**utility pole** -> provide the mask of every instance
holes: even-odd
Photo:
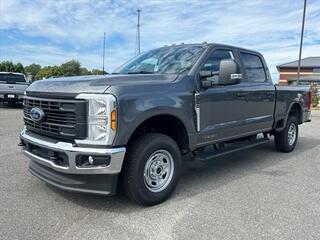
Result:
[[[105,68],[105,40],[106,34],[104,31],[103,45],[103,69],[102,67],[103,74],[104,76]]]
[[[302,51],[303,39],[304,32],[305,18],[306,10],[307,0],[304,0],[304,6],[303,13],[302,26],[301,31],[300,48],[299,53],[298,66],[297,81],[297,85],[299,85],[300,77],[301,60]]]
[[[137,31],[136,46],[136,55],[139,55],[140,53],[140,25],[141,27],[140,22],[140,17],[141,9],[137,9]]]

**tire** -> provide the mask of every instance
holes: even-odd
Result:
[[[275,142],[276,149],[281,152],[286,152],[284,153],[292,152],[294,149],[297,143],[298,137],[298,124],[297,119],[293,116],[289,115],[285,128],[280,132],[275,134],[274,138]]]
[[[177,185],[181,170],[181,157],[180,150],[176,142],[166,135],[155,133],[150,133],[140,137],[129,146],[125,159],[121,181],[124,192],[130,199],[140,204],[149,206],[158,204],[169,198]]]

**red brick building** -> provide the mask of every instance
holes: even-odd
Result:
[[[301,58],[300,78],[300,82],[305,84],[307,83],[316,82],[320,83],[320,56],[318,57],[309,57],[302,59]],[[284,85],[289,85],[297,81],[298,60],[295,61],[279,65],[277,67],[279,74],[279,84]]]

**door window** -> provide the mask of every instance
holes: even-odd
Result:
[[[259,56],[253,54],[245,53],[242,52],[241,55],[242,60],[244,64],[247,76],[247,80],[250,82],[265,82],[266,80],[266,75],[264,67],[262,62]]]
[[[201,70],[204,71],[219,71],[220,65],[221,60],[228,59],[232,59],[233,57],[232,52],[228,50],[215,50],[211,55],[207,61],[204,65]],[[215,76],[209,77],[207,79],[208,81],[212,81],[216,82],[218,81],[218,77],[216,74]]]

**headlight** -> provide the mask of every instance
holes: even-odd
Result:
[[[88,134],[86,139],[82,140],[75,140],[76,143],[81,144],[109,145],[111,145],[114,139],[116,131],[116,120],[117,115],[116,108],[116,99],[113,95],[109,94],[80,94],[75,98],[80,99],[84,99],[88,101],[88,120]]]

